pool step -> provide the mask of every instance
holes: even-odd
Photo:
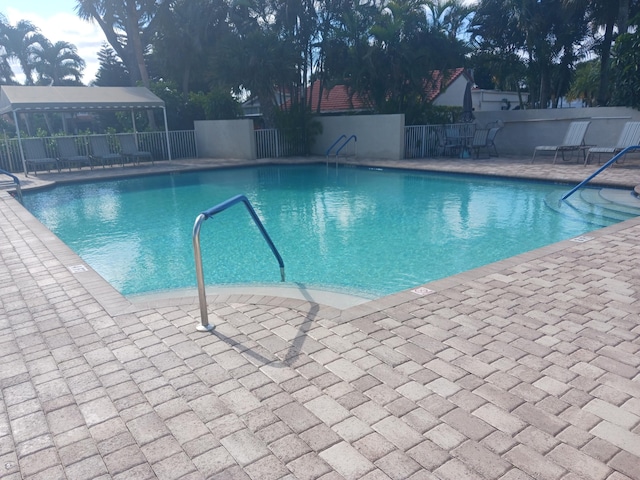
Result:
[[[588,187],[581,190],[565,201],[560,200],[562,194],[555,193],[547,197],[547,205],[554,210],[564,215],[600,226],[606,226],[635,217],[640,216],[640,201],[631,190],[626,190],[607,188],[592,188]]]

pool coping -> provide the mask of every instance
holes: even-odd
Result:
[[[355,294],[351,302],[348,295],[340,295],[332,299],[332,292],[321,288],[301,289],[296,293],[290,285],[287,296],[276,284],[272,290],[249,284],[245,286],[237,285],[226,288],[207,284],[207,302],[259,302],[269,298],[278,303],[280,298],[287,299],[290,305],[320,305],[333,317],[354,318],[366,312],[372,313],[384,307],[399,305],[421,295],[414,292],[418,289],[427,289],[431,293],[483,276],[488,272],[497,271],[560,251],[573,245],[571,238],[447,277],[422,284],[388,295],[365,301]],[[133,313],[151,308],[175,305],[188,306],[199,305],[197,289],[177,289],[177,296],[173,291],[159,292],[128,297],[120,293],[20,204],[27,216],[25,223],[41,238],[46,238],[49,246],[58,258],[92,294],[98,303],[112,316]],[[148,165],[121,167],[97,168],[90,170],[42,174],[24,178],[23,190],[49,188],[57,184],[120,179],[152,174],[183,173],[229,168],[269,165],[286,165],[326,163],[322,157],[290,157],[254,161],[233,159],[193,159],[158,162],[153,166]],[[548,171],[542,175],[533,167],[529,176],[518,176],[504,168],[505,165],[520,165],[529,161],[523,157],[516,159],[458,161],[453,163],[448,159],[424,160],[398,160],[345,158],[337,166],[327,163],[328,168],[358,167],[395,169],[439,173],[473,175],[506,179],[510,178],[567,184],[576,180],[575,165],[565,165],[571,171],[554,175]],[[633,189],[637,182],[625,173],[621,178],[606,178],[593,186]],[[628,220],[590,232],[590,237],[610,234],[639,222],[640,218]],[[489,165],[486,169],[471,168]],[[544,162],[535,165],[548,167]],[[252,293],[259,287],[260,293]]]

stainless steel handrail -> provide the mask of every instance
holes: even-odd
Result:
[[[565,200],[586,184],[619,159],[627,153],[634,150],[640,149],[640,145],[627,147],[614,156],[595,172],[580,183],[562,197],[561,200]]]
[[[201,317],[201,323],[196,329],[200,331],[209,331],[216,327],[209,324],[208,317],[205,286],[199,237],[201,226],[204,221],[238,203],[243,203],[254,221],[278,262],[280,267],[281,281],[285,282],[285,276],[284,263],[281,256],[247,197],[243,195],[237,195],[201,213],[196,219],[193,229],[193,242],[200,309]]]
[[[9,172],[2,169],[0,169],[0,174],[9,176],[13,181],[13,182],[16,186],[16,195],[21,204],[22,202],[22,193],[21,189],[20,180],[14,175]]]

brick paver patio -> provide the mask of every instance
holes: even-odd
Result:
[[[588,242],[566,241],[426,285],[433,293],[422,295],[404,292],[343,310],[305,300],[256,295],[211,296],[209,303],[210,320],[218,326],[212,333],[196,332],[200,309],[193,296],[131,304],[91,271],[70,268],[84,263],[5,192],[0,192],[0,477],[4,479],[426,479],[456,480],[467,479],[640,479],[640,218],[590,233]],[[366,162],[373,164],[569,180],[580,179],[595,168],[516,161],[457,161]],[[629,167],[606,171],[602,181],[628,186],[640,183],[640,170]],[[30,177],[26,184],[77,175],[105,175],[99,170]],[[186,168],[186,162],[175,162],[171,168]]]

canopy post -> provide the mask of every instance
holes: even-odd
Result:
[[[162,107],[165,129],[166,140],[168,156],[169,161],[173,160],[172,159],[170,141],[166,111],[166,109],[163,105]]]
[[[16,128],[16,134],[17,136],[19,149],[23,166],[23,171],[26,178],[28,175],[28,173],[26,165],[26,161],[23,148],[21,141],[21,138],[16,110],[13,110],[12,113],[13,113],[14,121]]]

